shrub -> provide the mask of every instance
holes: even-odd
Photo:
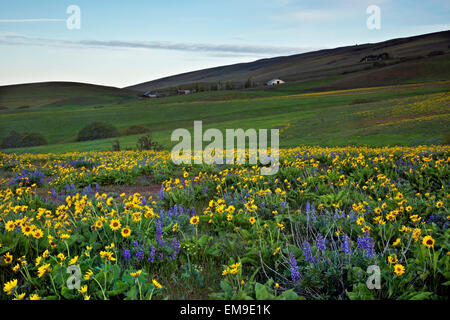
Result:
[[[128,136],[129,135],[134,135],[139,134],[146,133],[150,132],[150,128],[147,127],[142,125],[133,125],[128,127],[127,127],[124,132],[124,135]]]
[[[437,55],[442,55],[445,53],[442,51],[432,51],[428,53],[428,57],[439,56]]]
[[[44,145],[48,144],[47,140],[45,139],[43,135],[39,133],[27,132],[23,133],[19,133],[15,131],[11,131],[8,137],[3,138],[1,148],[11,148],[26,147]]]
[[[10,132],[9,136],[6,137],[2,139],[2,142],[1,147],[5,149],[8,148],[14,148],[19,147],[20,139],[20,134],[14,130]]]
[[[78,134],[77,141],[84,141],[101,139],[119,136],[118,130],[113,125],[101,122],[93,122],[84,127]]]
[[[41,133],[27,133],[27,132],[21,134],[20,145],[22,147],[36,146],[48,144],[46,140]]]
[[[149,135],[145,136],[143,136],[138,139],[137,145],[137,149],[140,151],[147,150],[151,150],[158,151],[162,150],[163,146],[157,142],[152,140],[151,136]]]

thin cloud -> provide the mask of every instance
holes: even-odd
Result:
[[[36,18],[32,19],[0,19],[0,23],[26,23],[45,22],[62,22],[67,20],[65,19],[61,19],[43,18]]]
[[[280,55],[298,53],[309,51],[320,48],[302,47],[254,45],[220,44],[171,42],[165,41],[127,41],[113,40],[109,41],[97,40],[77,40],[79,41],[40,38],[30,37],[25,35],[8,33],[0,36],[0,43],[12,45],[44,45],[62,47],[97,48],[139,49],[160,50],[167,50],[201,52],[224,54],[276,54]]]

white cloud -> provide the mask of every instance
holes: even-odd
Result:
[[[30,37],[25,35],[12,33],[0,34],[0,44],[17,45],[30,45],[86,48],[106,48],[129,49],[153,49],[212,53],[225,54],[255,54],[270,55],[274,54],[281,55],[299,53],[313,50],[316,48],[306,47],[274,46],[269,45],[233,44],[190,43],[180,42],[156,41],[139,41],[103,40],[77,40],[79,41]]]

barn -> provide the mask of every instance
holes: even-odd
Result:
[[[267,86],[271,86],[280,84],[284,84],[286,82],[282,80],[277,78],[275,78],[267,82],[266,83]]]

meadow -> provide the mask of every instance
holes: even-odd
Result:
[[[359,299],[448,299],[450,246],[448,229],[450,216],[449,176],[450,146],[421,146],[370,147],[364,146],[329,147],[305,146],[280,149],[280,170],[274,176],[260,176],[258,166],[238,165],[173,165],[168,151],[102,151],[55,153],[0,153],[0,299]],[[385,133],[400,118],[405,130],[418,119],[403,117],[412,110],[405,110],[405,98],[428,130],[426,117],[432,117],[422,105],[432,98],[436,114],[448,112],[440,103],[448,99],[448,94],[436,90],[420,97],[403,98],[400,90],[391,92],[393,102],[381,105],[384,122],[372,109],[358,108],[358,112],[367,112],[369,119]],[[248,113],[258,106],[268,106],[259,110],[261,119],[274,113],[280,106],[278,99],[248,103]],[[344,109],[339,103],[355,99],[351,95],[332,96],[336,117]],[[379,289],[367,285],[370,267],[380,270]],[[80,271],[80,288],[70,288],[68,269]],[[283,108],[291,108],[292,115],[305,98],[287,97]],[[304,112],[296,124],[286,115],[287,133],[292,127],[309,122]],[[153,108],[164,108],[175,115],[178,101]],[[322,112],[311,106],[308,112]]]
[[[32,85],[26,93],[16,88],[1,93],[2,104],[10,107],[0,111],[0,138],[4,138],[13,130],[20,132],[33,131],[41,134],[48,140],[48,145],[1,150],[5,152],[59,153],[74,151],[109,151],[114,140],[118,139],[123,149],[135,147],[138,136],[129,136],[81,142],[76,142],[77,133],[88,123],[98,120],[114,125],[121,132],[131,125],[141,125],[150,128],[152,137],[168,150],[176,143],[170,141],[170,133],[177,128],[192,129],[194,120],[202,120],[204,128],[280,129],[280,142],[282,147],[294,147],[300,145],[320,145],[324,146],[365,145],[369,146],[439,144],[449,135],[449,81],[444,81],[350,89],[307,92],[308,86],[318,85],[315,80],[309,83],[289,84],[278,88],[200,92],[196,94],[155,99],[140,98],[125,91],[118,92],[108,88],[87,87],[73,84],[63,88],[53,85]],[[29,108],[19,108],[26,104]]]

